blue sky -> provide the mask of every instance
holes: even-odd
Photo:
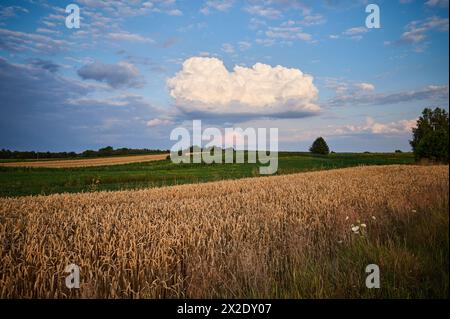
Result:
[[[78,151],[103,147],[170,148],[173,144],[169,137],[173,127],[192,125],[192,119],[201,119],[204,126],[229,127],[279,127],[279,148],[285,150],[306,150],[317,136],[323,136],[334,151],[379,151],[408,150],[412,126],[424,107],[448,107],[448,0],[401,0],[379,1],[212,0],[82,1],[29,1],[1,1],[0,6],[0,148],[23,150]],[[365,8],[371,2],[380,7],[381,29],[367,29]],[[81,24],[79,29],[67,29],[65,7],[74,2],[80,7]]]

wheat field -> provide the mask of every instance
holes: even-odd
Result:
[[[275,298],[448,297],[448,166],[398,166],[361,167],[288,175],[176,186],[144,190],[53,195],[0,199],[0,298]],[[365,264],[378,263],[382,276],[382,288],[375,291],[364,288]],[[72,262],[80,266],[81,288],[69,290],[66,286],[64,268]]]
[[[110,157],[100,158],[82,159],[70,160],[50,160],[34,161],[14,162],[10,162],[0,163],[0,166],[9,167],[32,167],[55,168],[89,167],[94,166],[115,165],[135,163],[162,160],[166,159],[169,154],[157,154],[155,155],[143,155],[121,156]]]

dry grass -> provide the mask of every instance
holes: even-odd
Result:
[[[89,193],[0,199],[0,297],[44,298],[87,297],[113,298],[216,297],[314,297],[444,297],[448,290],[448,166],[384,166],[380,167],[363,167],[281,176],[248,179],[135,191]],[[366,289],[364,267],[373,262],[381,266],[383,288],[376,292]],[[81,267],[81,289],[69,291],[64,284],[64,267],[72,262]],[[350,227],[358,222],[367,224],[365,236],[354,234]],[[441,254],[447,269],[439,264]],[[423,246],[415,241],[424,241],[424,250],[416,250]]]
[[[55,160],[35,161],[13,162],[0,163],[0,166],[9,167],[33,167],[56,168],[88,167],[93,166],[117,165],[122,164],[136,163],[160,160],[163,160],[167,158],[168,154],[158,154],[154,155],[146,155],[124,156],[111,157],[97,158],[87,159],[65,160]]]

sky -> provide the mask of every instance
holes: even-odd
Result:
[[[0,5],[0,149],[47,151],[80,151],[108,146],[136,148],[169,149],[176,141],[170,141],[170,132],[177,127],[192,127],[192,120],[202,120],[202,127],[279,128],[279,150],[306,151],[317,136],[324,137],[334,152],[410,150],[411,129],[425,107],[440,107],[448,110],[449,46],[448,0],[387,0],[383,1],[343,0],[145,0],[15,1],[1,0]],[[380,10],[380,28],[366,28],[366,5],[376,3]],[[80,28],[66,27],[66,6],[73,3],[79,6]]]

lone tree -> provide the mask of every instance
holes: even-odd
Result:
[[[326,142],[322,137],[318,137],[313,143],[311,147],[310,148],[310,152],[315,154],[319,154],[326,155],[330,153],[329,148]]]
[[[449,115],[444,109],[436,108],[433,110],[429,108],[425,108],[422,113],[417,122],[417,127],[412,129],[413,136],[413,140],[410,141],[416,159],[419,160],[425,158],[433,161],[448,162],[449,160],[448,150],[449,146]]]

